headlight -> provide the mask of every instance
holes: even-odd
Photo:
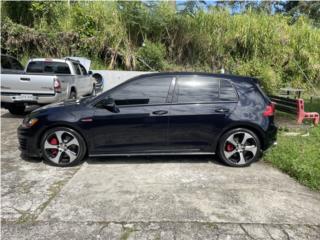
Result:
[[[36,118],[25,118],[23,121],[22,126],[26,128],[30,128],[35,125],[38,121],[38,119]]]

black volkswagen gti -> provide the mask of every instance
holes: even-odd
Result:
[[[86,156],[93,157],[113,156],[158,155],[218,154],[221,160],[231,166],[246,166],[259,159],[261,152],[275,143],[277,128],[274,123],[274,106],[260,88],[256,79],[230,75],[195,73],[155,73],[135,77],[98,96],[86,98],[74,101],[67,101],[49,105],[35,110],[24,119],[22,124],[18,129],[19,144],[23,155],[35,157],[42,157],[45,161],[58,166],[69,166],[81,163]]]

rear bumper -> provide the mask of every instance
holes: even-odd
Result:
[[[24,127],[20,126],[19,127],[17,130],[19,145],[19,151],[20,149],[22,155],[24,156],[33,157],[41,157],[41,153],[39,148],[38,147],[38,142],[37,144],[38,138],[34,132],[27,128],[22,128]]]
[[[20,96],[22,94],[16,93],[1,93],[1,102],[4,107],[9,104],[37,104],[41,105],[48,104],[60,101],[65,99],[66,97],[66,95],[62,93],[48,94],[33,94],[34,98],[35,99],[30,101],[28,100],[17,100],[16,98]]]
[[[277,133],[278,129],[276,125],[275,124],[271,124],[268,129],[267,129],[265,138],[264,143],[263,150],[265,150],[273,146],[277,145]]]

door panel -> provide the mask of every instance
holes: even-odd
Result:
[[[121,107],[119,113],[112,113],[104,109],[97,109],[93,119],[95,128],[92,129],[92,133],[94,144],[93,152],[96,154],[102,154],[111,153],[118,154],[129,153],[150,152],[161,151],[167,149],[167,139],[168,119],[169,105],[158,106],[137,106]],[[161,112],[165,114],[155,114],[158,112]]]
[[[197,152],[199,151],[208,152],[214,152],[213,146],[220,132],[230,121],[228,117],[235,107],[236,103],[213,103],[211,104],[180,104],[171,106],[169,118],[169,128],[168,143],[171,150],[188,152],[187,151]],[[216,111],[221,109],[230,110],[227,112]]]
[[[173,104],[170,110],[169,119],[168,144],[173,151],[210,152],[215,152],[214,147],[221,130],[230,123],[229,116],[234,110],[238,101],[234,97],[232,85],[223,83],[221,86],[221,80],[210,76],[198,75],[194,75],[183,75],[177,76],[177,82],[174,93],[173,100]],[[225,101],[221,101],[223,95]],[[220,91],[222,88],[223,92]]]
[[[174,77],[170,75],[164,75],[160,76],[144,76],[133,79],[105,93],[104,98],[112,98],[120,111],[118,113],[114,113],[102,108],[97,108],[94,116],[95,128],[93,132],[93,136],[95,148],[94,151],[98,153],[108,153],[119,154],[132,153],[155,152],[161,152],[167,149],[167,134],[170,109],[170,104],[172,100],[172,92],[170,96],[170,91],[173,91]]]

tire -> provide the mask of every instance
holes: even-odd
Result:
[[[94,77],[98,85],[102,85],[103,83],[103,77],[99,74],[96,73],[92,75],[93,79]]]
[[[94,84],[93,87],[92,91],[90,95],[92,96],[96,96],[96,88]]]
[[[23,115],[25,112],[25,106],[23,105],[18,105],[20,106],[14,105],[13,105],[9,107],[8,106],[8,110],[11,114],[16,115]]]
[[[74,166],[79,164],[83,161],[86,154],[86,145],[84,140],[80,134],[74,130],[69,128],[63,127],[57,127],[49,130],[43,135],[41,142],[41,148],[42,156],[46,162],[52,165],[61,167],[65,167]]]
[[[73,89],[70,93],[70,94],[69,98],[75,100],[77,99],[77,95],[75,91]]]
[[[238,129],[233,129],[227,132],[220,138],[219,145],[218,153],[221,160],[228,165],[234,167],[243,167],[247,166],[256,161],[259,160],[261,153],[261,144],[259,139],[255,133],[250,130],[243,128],[236,128]]]

